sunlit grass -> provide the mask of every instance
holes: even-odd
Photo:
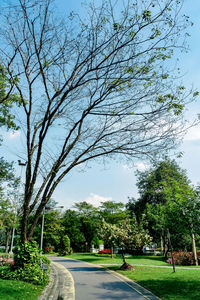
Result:
[[[167,300],[189,300],[196,299],[194,300],[200,299],[200,288],[199,284],[200,280],[200,271],[196,270],[187,270],[177,269],[174,274],[171,269],[161,268],[138,267],[136,266],[133,271],[119,271],[116,266],[114,267],[110,267],[108,268],[118,272],[137,282],[151,291],[156,295],[162,299]]]
[[[116,255],[113,259],[109,256],[101,255],[103,256],[97,256],[93,253],[76,253],[66,256],[66,257],[70,258],[79,259],[84,261],[93,263],[98,264],[111,264],[115,265],[115,264],[119,265],[122,264],[122,256],[120,255]],[[127,255],[126,260],[129,264],[136,265],[140,264],[145,265],[151,265],[164,266],[168,266],[170,265],[166,263],[166,259],[164,257],[160,256],[128,256]]]
[[[10,280],[6,280],[0,279],[0,300],[37,300],[39,295],[40,295],[44,287],[38,286],[28,283],[20,281]]]

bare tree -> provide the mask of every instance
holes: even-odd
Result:
[[[172,64],[165,64],[173,56],[173,50],[184,49],[185,29],[188,22],[187,17],[179,19],[180,3],[174,0],[139,0],[120,2],[110,0],[104,1],[99,5],[89,4],[84,19],[72,13],[61,21],[56,20],[55,6],[52,0],[18,0],[12,5],[2,8],[1,21],[5,23],[1,33],[1,60],[23,104],[23,112],[20,113],[21,125],[24,129],[26,142],[26,173],[23,215],[22,222],[22,241],[31,240],[40,214],[61,180],[74,168],[91,160],[122,155],[132,159],[146,155],[150,156],[165,151],[173,146],[175,139],[182,131],[181,112],[188,97],[184,87],[175,84],[176,70],[172,68]],[[33,220],[28,229],[28,216],[35,210]],[[37,182],[40,186],[35,196],[33,192]]]

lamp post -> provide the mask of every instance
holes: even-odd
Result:
[[[54,208],[48,207],[44,207],[42,213],[42,219],[41,230],[41,234],[40,247],[42,253],[43,247],[43,242],[44,228],[45,214],[45,210],[51,210],[59,208],[64,208],[64,206],[59,206],[57,207],[52,207]]]
[[[14,241],[15,231],[15,225],[17,214],[17,209],[16,207],[14,222],[14,224],[12,232],[11,244],[10,249],[10,253],[12,253]],[[22,177],[22,171],[23,167],[25,167],[27,163],[26,161],[22,162],[21,160],[18,160],[18,165],[21,166],[20,180]],[[19,196],[18,194],[18,199],[15,200],[19,200]],[[16,206],[17,208],[17,204],[16,202]],[[19,194],[19,191],[18,192]]]

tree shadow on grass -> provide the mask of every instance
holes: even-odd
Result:
[[[158,280],[151,279],[153,280],[140,280],[139,283],[140,284],[150,290],[151,292],[165,300],[194,300],[200,299],[200,293],[199,280],[189,280],[191,281],[169,279],[161,280],[156,279]]]

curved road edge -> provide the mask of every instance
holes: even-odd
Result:
[[[75,300],[75,293],[74,282],[73,278],[71,274],[65,267],[60,264],[56,262],[56,263],[51,261],[51,264],[50,279],[49,283],[45,289],[42,293],[38,298],[38,300],[58,300],[56,299],[63,300]]]

